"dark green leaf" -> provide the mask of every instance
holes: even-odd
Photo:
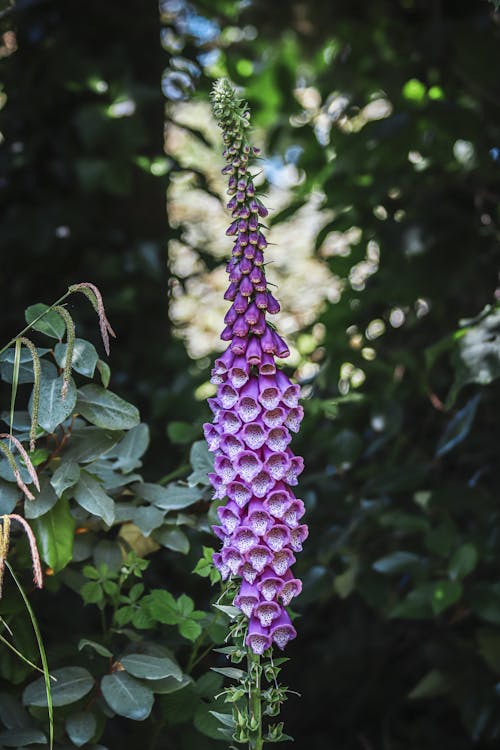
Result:
[[[75,338],[72,360],[72,369],[85,376],[91,378],[93,377],[98,357],[95,347],[89,342],[83,339]],[[65,368],[67,344],[58,343],[55,347],[54,352],[56,361],[61,368]]]
[[[170,659],[166,657],[157,657],[144,654],[129,654],[120,659],[121,663],[127,672],[136,677],[151,680],[159,680],[166,677],[173,677],[180,681],[182,677],[182,672],[179,666]]]
[[[101,644],[91,640],[85,639],[81,639],[78,644],[78,650],[80,651],[87,646],[93,649],[97,653],[102,656],[111,658],[112,656],[111,651]]]
[[[466,543],[457,549],[454,553],[450,561],[449,568],[449,574],[452,579],[461,579],[473,571],[477,565],[478,555],[476,547],[470,543]]]
[[[82,463],[87,463],[107,454],[116,443],[120,440],[123,435],[123,431],[113,430],[105,430],[92,426],[78,428],[73,430],[69,444],[69,448],[64,452],[64,458]]]
[[[101,687],[102,693],[106,701],[112,710],[121,716],[138,721],[141,721],[147,718],[151,712],[154,701],[154,696],[152,691],[137,680],[129,675],[125,672],[114,672],[113,674],[104,676],[101,681]]]
[[[139,424],[139,413],[136,407],[101,386],[90,384],[78,389],[77,409],[91,424],[105,429],[118,430],[128,430]]]
[[[165,527],[154,533],[153,538],[164,547],[185,554],[189,553],[190,546],[189,539],[183,532],[178,529],[165,526]]]
[[[69,715],[66,719],[65,725],[66,731],[71,741],[79,748],[91,740],[96,731],[97,724],[95,716],[89,711],[81,711]]]
[[[0,479],[0,515],[7,514],[12,512],[20,496],[20,491],[16,484]]]
[[[0,733],[0,742],[7,747],[24,747],[30,745],[38,745],[47,743],[47,739],[45,735],[41,730],[33,728],[18,728],[16,729],[8,729]]]
[[[56,572],[62,570],[70,561],[72,557],[75,523],[74,519],[70,512],[68,501],[61,497],[54,507],[40,517],[33,520],[31,524],[37,540],[39,550],[43,560]]]
[[[199,441],[193,444],[190,453],[190,461],[193,471],[188,478],[189,485],[193,487],[198,484],[206,486],[209,482],[207,474],[213,471],[214,461],[212,454],[208,450],[207,445],[205,441]]]
[[[90,513],[103,519],[108,526],[112,525],[114,521],[114,502],[112,498],[106,494],[102,486],[92,475],[82,470],[80,478],[73,490],[74,497],[78,504]]]
[[[140,459],[148,448],[149,442],[149,429],[146,424],[142,423],[129,430],[118,444],[115,445],[108,455],[116,460],[113,465],[115,469],[120,469],[126,472],[130,471],[140,465]]]
[[[416,566],[421,566],[423,560],[416,554],[404,551],[396,551],[387,556],[376,561],[372,566],[378,573],[388,574],[406,572]]]
[[[72,378],[70,378],[66,395],[64,398],[62,394],[63,380],[63,375],[50,380],[42,376],[40,386],[40,390],[38,419],[38,423],[46,432],[51,433],[73,413],[76,403],[76,387]],[[33,395],[30,400],[29,411],[31,416]]]
[[[40,480],[40,492],[34,491],[34,500],[25,503],[25,517],[28,519],[32,519],[37,518],[43,515],[53,508],[57,502],[58,498],[50,482],[50,479],[48,475],[44,474]]]
[[[435,584],[432,596],[432,606],[434,613],[438,615],[461,598],[462,594],[462,585],[457,581],[450,581],[444,580]]]
[[[55,707],[68,705],[77,701],[84,696],[87,695],[94,685],[94,680],[90,673],[84,668],[77,666],[72,666],[54,670],[50,672],[56,681],[51,681],[52,702]],[[30,706],[38,706],[43,707],[47,706],[47,700],[44,680],[41,678],[27,686],[23,693],[23,704]]]
[[[471,398],[468,402],[452,419],[447,426],[437,446],[436,454],[439,458],[452,450],[467,437],[471,429],[480,399],[480,393]]]
[[[78,481],[80,477],[80,468],[76,462],[69,460],[63,460],[50,479],[50,483],[58,497],[60,497],[66,489],[75,485]]]
[[[65,323],[61,316],[56,312],[52,311],[46,312],[50,309],[48,305],[41,303],[30,305],[25,311],[25,319],[28,324],[33,323],[34,320],[44,313],[46,313],[40,320],[33,324],[32,328],[56,339],[61,340],[65,334],[66,328]]]
[[[201,497],[200,491],[196,488],[174,485],[170,485],[166,488],[158,484],[146,483],[139,483],[131,487],[137,496],[152,503],[163,510],[179,510],[190,506],[199,501]]]

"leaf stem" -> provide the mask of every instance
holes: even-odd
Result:
[[[72,291],[68,290],[67,289],[66,293],[57,300],[49,307],[42,313],[38,316],[21,331],[15,336],[5,345],[0,349],[0,355],[4,353],[11,345],[16,343],[16,339],[22,336],[30,330],[31,330],[35,323],[36,323],[51,311],[53,310],[53,308],[59,305],[68,297],[72,294]]]
[[[249,683],[249,750],[262,750],[264,745],[262,734],[262,716],[261,693],[261,676],[262,668],[260,662],[260,655],[254,654],[249,646],[247,653],[247,659]]]

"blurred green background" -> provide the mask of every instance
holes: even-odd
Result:
[[[312,532],[297,570],[304,580],[297,640],[289,647],[286,682],[303,695],[284,710],[289,733],[310,750],[458,750],[497,747],[500,728],[500,518],[498,435],[500,355],[499,267],[500,129],[499,56],[500,15],[487,0],[322,0],[270,2],[263,0],[165,0],[158,5],[144,0],[21,0],[2,9],[0,58],[1,341],[6,342],[21,328],[26,305],[56,300],[72,282],[91,281],[101,289],[117,339],[112,348],[113,390],[138,405],[153,434],[145,473],[156,479],[186,462],[190,443],[201,434],[211,353],[217,348],[223,258],[227,251],[219,138],[206,104],[212,79],[225,74],[243,88],[252,109],[255,141],[263,146],[261,189],[272,198],[271,233],[280,246],[269,248],[270,269],[285,297],[282,328],[293,345],[291,369],[303,384],[306,419],[294,446],[307,462],[301,485]],[[84,303],[71,302],[80,335],[95,340],[94,322]]]

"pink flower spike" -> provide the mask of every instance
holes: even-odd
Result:
[[[305,524],[299,526],[292,530],[291,534],[290,545],[292,549],[296,552],[302,551],[302,545],[308,535],[308,528]]]
[[[251,492],[245,485],[238,481],[233,481],[228,484],[226,489],[228,497],[232,499],[236,504],[240,508],[244,508],[249,501],[251,497]]]
[[[284,426],[272,428],[270,431],[267,438],[266,444],[271,450],[281,452],[285,450],[291,441],[291,436],[289,432]]]
[[[229,566],[225,564],[222,560],[222,555],[219,553],[214,553],[212,558],[214,565],[217,569],[221,575],[222,581],[226,580],[229,576],[231,572]]]
[[[291,409],[286,417],[285,422],[286,426],[293,432],[296,433],[299,431],[300,425],[304,415],[303,407],[300,405],[296,407]]]
[[[228,384],[222,384],[218,389],[218,398],[221,405],[224,410],[231,409],[235,405],[238,400],[238,393],[235,388]]]
[[[265,425],[270,428],[281,426],[284,422],[286,425],[287,414],[285,410],[281,407],[277,407],[276,409],[264,411],[262,416],[262,420]]]
[[[281,591],[283,584],[281,577],[275,575],[271,568],[265,568],[260,577],[260,580],[257,585],[259,592],[264,598],[267,601],[273,601]]]
[[[260,341],[257,337],[252,337],[248,345],[246,355],[246,359],[249,365],[259,365],[262,359],[263,353]]]
[[[240,608],[249,619],[252,615],[253,611],[259,600],[258,592],[255,586],[246,581],[243,581],[238,594],[234,600],[234,606]]]
[[[240,430],[242,423],[238,416],[231,411],[227,410],[220,410],[218,414],[218,422],[224,433],[235,434]]]
[[[291,538],[290,531],[287,526],[276,524],[271,527],[264,537],[266,543],[273,552],[279,552],[290,542]]]
[[[239,436],[251,450],[258,450],[266,442],[268,435],[267,429],[266,429],[258,422],[252,422],[244,425]]]
[[[267,354],[263,354],[259,368],[260,375],[272,375],[276,372],[276,368],[275,364],[274,359],[271,355]]]
[[[250,483],[257,475],[261,471],[262,463],[253,451],[244,450],[238,455],[234,462],[237,471],[244,481]]]
[[[251,486],[253,494],[258,498],[262,498],[266,496],[269,491],[275,483],[275,481],[266,470],[261,470],[255,477],[252,482]]]
[[[292,552],[287,548],[285,548],[275,553],[270,564],[276,575],[283,576],[286,572],[295,562],[295,558]]]
[[[231,546],[222,548],[221,556],[222,562],[230,568],[232,575],[238,575],[240,568],[243,563],[243,559],[241,555],[238,550]]]
[[[269,494],[264,502],[264,506],[269,513],[276,518],[281,519],[283,518],[287,510],[290,506],[292,502],[288,491],[281,489],[274,489],[276,490]]]
[[[231,539],[231,545],[235,547],[241,555],[244,555],[257,546],[260,540],[254,533],[250,527],[245,526],[241,526],[233,532]]]
[[[269,564],[274,560],[273,555],[267,546],[262,545],[258,545],[254,547],[247,553],[246,558],[251,564],[255,570],[259,573]]]
[[[237,527],[240,523],[240,510],[234,501],[229,501],[223,506],[219,506],[217,509],[217,514],[226,533],[231,534]]]
[[[305,512],[305,507],[303,501],[299,499],[295,499],[290,505],[287,509],[283,516],[283,521],[292,529],[298,527],[298,522]]]

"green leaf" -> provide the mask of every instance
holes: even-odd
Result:
[[[20,496],[20,491],[16,484],[0,479],[0,515],[8,514],[13,511]]]
[[[29,728],[32,724],[32,720],[26,709],[22,705],[14,696],[4,692],[0,693],[0,722],[8,729]]]
[[[245,672],[240,669],[232,667],[220,668],[216,668],[212,667],[210,670],[225,677],[239,681],[245,676]]]
[[[51,672],[56,681],[51,683],[52,701],[54,706],[63,706],[68,705],[77,701],[84,696],[87,695],[94,685],[94,680],[90,673],[84,668],[77,666],[71,666],[55,670]],[[36,706],[43,707],[47,706],[47,699],[44,680],[40,678],[26,687],[23,693],[23,704],[30,706]]]
[[[183,532],[176,528],[165,527],[157,531],[153,534],[153,539],[164,547],[185,554],[189,553],[190,545],[188,537]]]
[[[35,745],[46,744],[47,740],[46,736],[41,730],[33,728],[17,728],[15,729],[10,729],[0,732],[0,742],[7,747],[24,747],[30,745]]]
[[[149,680],[148,685],[155,694],[167,695],[181,690],[192,682],[192,679],[187,675],[183,675],[179,681],[173,677],[168,677],[158,680]]]
[[[467,437],[471,429],[481,397],[480,393],[476,395],[468,401],[464,408],[457,412],[447,426],[442,436],[439,441],[436,452],[436,457],[441,457],[452,450]]]
[[[115,430],[128,430],[139,424],[140,420],[137,408],[101,386],[90,384],[79,389],[76,408],[89,422],[98,427]]]
[[[56,505],[58,498],[50,482],[50,479],[48,475],[44,474],[41,478],[40,483],[40,492],[34,491],[34,500],[25,503],[25,517],[28,519],[38,518],[46,513]]]
[[[182,672],[179,666],[169,658],[165,657],[157,657],[144,654],[130,654],[121,658],[120,661],[127,672],[135,677],[150,680],[159,680],[168,677],[173,677],[180,681],[182,677]]]
[[[151,712],[154,701],[154,695],[150,688],[145,686],[133,677],[124,672],[114,672],[113,674],[104,676],[101,681],[101,691],[106,701],[112,710],[119,715],[138,721],[141,721],[147,718]]]
[[[185,508],[192,505],[201,499],[201,494],[199,490],[194,488],[176,485],[172,484],[165,488],[161,485],[149,483],[139,483],[132,486],[132,489],[137,496],[152,503],[163,510],[177,510]]]
[[[208,704],[202,703],[196,710],[194,718],[194,726],[204,735],[216,739],[221,739],[220,726],[220,720],[219,716],[216,717],[210,707],[219,707],[217,703]],[[231,714],[227,714],[228,719],[232,718]],[[221,711],[223,708],[221,705]]]
[[[449,563],[449,574],[452,579],[461,579],[473,571],[477,565],[478,555],[476,547],[471,543],[464,544],[455,551]]]
[[[72,360],[72,369],[85,376],[91,378],[93,377],[96,365],[99,358],[95,347],[89,342],[83,339],[75,338]],[[54,350],[56,362],[61,368],[65,368],[66,360],[67,344],[57,343]]]
[[[102,385],[106,388],[108,387],[110,381],[111,371],[109,365],[103,360],[99,359],[97,363],[97,368],[101,378]]]
[[[432,669],[421,679],[408,695],[408,698],[412,700],[435,697],[436,696],[441,695],[449,691],[449,683],[445,676],[437,669]]]
[[[101,656],[112,658],[112,652],[107,648],[101,644],[91,640],[85,639],[81,639],[78,644],[78,649],[80,652],[83,648],[88,646]]]
[[[406,572],[413,567],[422,565],[422,559],[416,554],[404,551],[396,551],[382,558],[372,564],[373,569],[382,574],[388,574]]]
[[[145,536],[149,536],[153,530],[161,526],[164,522],[164,513],[153,506],[144,506],[134,510],[133,517],[134,522],[141,530]]]
[[[53,433],[57,426],[61,424],[73,413],[76,403],[76,387],[72,378],[69,379],[67,393],[63,399],[62,390],[64,381],[62,376],[52,379],[48,379],[42,375],[40,387],[38,423],[48,434]],[[33,394],[30,399],[29,408],[30,416],[32,412],[32,408]]]
[[[82,470],[80,478],[73,491],[74,497],[78,504],[90,513],[103,519],[107,526],[111,526],[114,521],[114,501],[110,496],[106,494],[102,486],[92,475]]]
[[[90,741],[96,732],[97,724],[95,716],[89,711],[80,711],[70,715],[66,719],[65,725],[66,731],[71,741],[78,747],[80,747]]]
[[[66,330],[65,322],[57,312],[49,311],[49,306],[42,303],[38,303],[30,306],[25,310],[25,320],[29,325],[37,318],[44,313],[46,313],[41,319],[32,325],[32,328],[58,340],[62,339]]]
[[[75,485],[78,481],[80,477],[80,467],[76,462],[69,460],[63,460],[50,479],[50,484],[59,498],[65,490]]]
[[[483,620],[495,624],[500,624],[500,584],[496,583],[495,584],[479,583],[471,587],[467,594],[467,599],[474,613]]]
[[[61,497],[54,507],[40,517],[32,520],[32,527],[35,534],[42,559],[56,572],[60,571],[71,561],[72,557],[75,524],[75,520],[71,514],[68,501]]]
[[[179,615],[176,601],[170,592],[164,590],[156,589],[151,592],[151,594],[143,600],[151,615],[158,622],[171,625],[176,624],[179,620]]]
[[[199,427],[188,422],[176,421],[168,423],[167,430],[167,434],[170,440],[174,443],[183,445],[191,443],[195,438],[199,436],[200,431]]]
[[[63,455],[66,460],[72,460],[81,463],[87,463],[106,455],[112,448],[123,436],[123,432],[116,430],[104,430],[94,426],[78,427],[72,431],[69,447]]]
[[[148,447],[150,438],[149,433],[149,429],[146,424],[142,423],[129,430],[118,444],[117,443],[109,453],[107,457],[118,459],[113,463],[113,468],[128,472],[140,465],[140,459],[146,451]]]
[[[190,453],[190,461],[193,471],[188,478],[188,484],[192,487],[198,484],[206,486],[209,484],[208,473],[213,471],[214,461],[212,454],[208,451],[208,447],[205,441],[199,441],[193,444]]]
[[[460,583],[456,581],[443,580],[435,584],[432,596],[432,608],[435,614],[438,615],[461,598],[462,594],[462,587]]]

